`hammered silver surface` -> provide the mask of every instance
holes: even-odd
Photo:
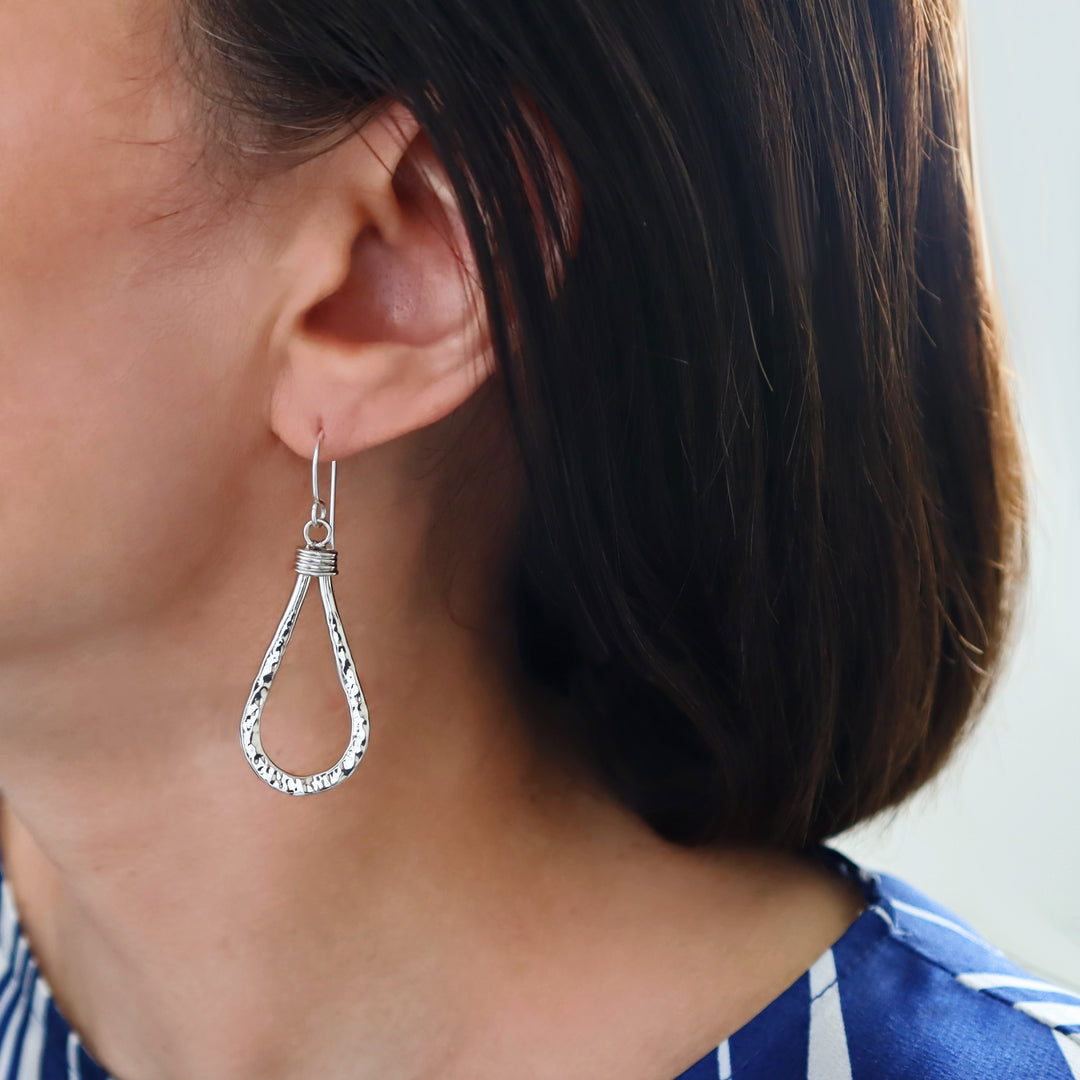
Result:
[[[338,762],[327,770],[309,775],[300,775],[287,772],[274,763],[263,748],[261,737],[261,715],[276,673],[279,668],[313,575],[298,572],[296,584],[255,679],[240,724],[240,739],[245,755],[253,771],[270,786],[283,793],[300,796],[327,790],[342,782],[356,769],[367,748],[369,729],[368,711],[333,593],[331,575],[319,576],[320,593],[339,679],[347,701],[351,724],[350,739]]]

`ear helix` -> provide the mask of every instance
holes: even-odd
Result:
[[[336,487],[336,461],[331,462],[329,511],[318,495],[318,453],[323,433],[320,429],[312,457],[312,480],[313,502],[310,520],[303,527],[305,547],[297,550],[295,569],[298,576],[291,596],[255,679],[240,724],[240,740],[247,761],[257,776],[276,790],[293,795],[308,795],[335,787],[351,775],[366,752],[369,733],[368,710],[335,600],[331,579],[337,572],[337,552],[334,548],[334,518]],[[351,722],[349,742],[338,761],[331,768],[309,775],[298,775],[287,772],[273,762],[263,748],[261,737],[261,715],[276,673],[281,663],[312,577],[318,577],[321,597],[339,679],[346,698]],[[312,541],[311,529],[324,529],[324,538]]]

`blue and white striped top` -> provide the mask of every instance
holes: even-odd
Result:
[[[1080,996],[1028,975],[947,910],[895,877],[866,872],[835,850],[822,846],[816,852],[839,872],[859,883],[868,905],[846,932],[795,982],[748,1023],[674,1079],[679,1080],[1028,1080],[1080,1080]],[[22,930],[11,890],[0,869],[0,1080],[111,1080],[107,1070],[93,1058],[56,1006]]]

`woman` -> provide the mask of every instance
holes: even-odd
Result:
[[[1031,979],[915,889],[855,867],[822,842],[919,788],[941,765],[983,700],[999,659],[1022,555],[1021,472],[979,238],[956,16],[943,0],[641,0],[45,0],[0,6],[2,460],[5,467],[0,959],[0,1076],[137,1080],[607,1078],[1067,1077],[1080,1074],[1068,994]]]

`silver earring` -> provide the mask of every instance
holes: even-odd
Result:
[[[298,796],[324,791],[341,783],[356,769],[367,748],[369,729],[368,711],[333,593],[331,577],[337,573],[337,551],[333,548],[336,486],[336,461],[331,461],[329,511],[318,495],[318,454],[323,433],[320,429],[312,459],[312,482],[313,502],[310,520],[302,527],[306,547],[297,550],[295,565],[297,582],[253,684],[240,724],[240,741],[249,764],[260,778],[278,791]],[[351,722],[351,732],[348,745],[336,764],[324,771],[306,776],[285,772],[272,761],[263,749],[260,730],[262,710],[289,641],[312,577],[317,577],[339,679],[347,701]],[[323,529],[326,536],[313,542],[310,535],[312,529]]]

